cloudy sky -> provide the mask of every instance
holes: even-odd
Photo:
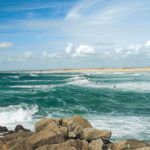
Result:
[[[59,68],[75,68],[108,67],[123,67],[146,66],[150,66],[150,0],[6,0],[0,0],[0,70],[40,69]]]

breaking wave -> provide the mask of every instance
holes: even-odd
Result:
[[[33,117],[38,111],[38,106],[36,105],[21,104],[19,105],[11,105],[7,107],[0,107],[0,126],[6,126],[10,128],[13,128],[16,124],[20,124],[30,127],[28,128],[32,128],[31,126],[31,122],[33,122]]]

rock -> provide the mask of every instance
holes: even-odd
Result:
[[[27,139],[20,139],[20,140],[14,143],[14,145],[13,145],[8,149],[11,150],[31,150],[30,147],[29,142],[28,144]]]
[[[7,146],[9,150],[26,150],[24,149],[29,150],[24,146],[28,146],[28,147],[30,146],[26,144],[27,139],[33,134],[29,132],[19,132],[17,133],[9,134],[5,136],[2,138],[3,142],[4,144],[5,142],[5,147]],[[16,148],[16,144],[19,148],[19,149]],[[22,149],[20,148],[21,146],[22,148]],[[15,147],[14,149],[12,148]]]
[[[133,150],[150,150],[150,147],[144,147],[142,148],[138,148]]]
[[[2,141],[0,141],[0,150],[4,149],[3,148],[4,142]]]
[[[145,147],[147,146],[147,144],[141,141],[137,140],[129,139],[131,140],[127,140],[128,144],[129,144],[131,149],[133,149]]]
[[[14,130],[16,132],[22,131],[25,132],[32,132],[30,130],[25,128],[21,125],[17,125]]]
[[[80,126],[84,128],[92,128],[92,126],[87,120],[80,116],[73,116],[75,117],[67,118],[62,119],[62,126],[67,126],[71,128],[73,125],[73,127]]]
[[[93,140],[89,145],[89,150],[103,150],[103,141],[100,139],[96,140]]]
[[[84,128],[92,128],[91,124],[85,119],[80,116],[75,116],[71,118],[66,118],[62,119],[62,126],[66,126],[68,129],[69,130],[68,135],[69,138],[78,138],[80,137],[82,133]]]
[[[50,124],[53,123],[57,124],[59,126],[61,123],[61,119],[55,119],[49,118],[45,118],[39,121],[35,124],[35,131],[38,132],[42,130]]]
[[[37,149],[35,150],[88,150],[88,143],[85,141],[70,139],[72,140],[69,140],[65,142],[57,144],[47,145],[40,147]]]
[[[80,138],[83,132],[83,127],[79,126],[77,126],[73,128],[73,125],[70,129],[69,127],[68,138]]]
[[[82,132],[81,138],[86,140],[89,141],[100,139],[110,139],[111,135],[111,131],[104,130],[100,130],[92,128],[87,128],[83,129],[83,134]]]
[[[0,126],[0,133],[8,132],[8,131],[7,127],[4,127]]]
[[[12,130],[7,131],[9,132],[2,134],[5,136],[6,135],[16,133]]]
[[[119,141],[112,143],[112,147],[111,145],[112,150],[119,150],[130,149],[130,146],[127,141]]]
[[[39,148],[37,147],[42,146],[48,144],[55,144],[59,143],[64,142],[67,136],[68,132],[68,131],[67,127],[59,127],[55,124],[51,125],[53,124],[51,124],[49,125],[42,130],[33,134],[30,138],[29,136],[29,141],[31,146],[33,147],[31,148]]]
[[[7,144],[3,144],[2,149],[3,150],[8,150],[8,148]]]

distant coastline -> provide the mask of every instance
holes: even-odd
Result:
[[[43,70],[16,70],[0,71],[1,72],[25,72],[40,73],[70,73],[85,72],[93,72],[108,73],[123,72],[127,73],[142,72],[148,72],[150,71],[150,67],[125,67],[121,68],[74,68],[58,69],[49,69],[45,70],[47,69]]]
[[[46,71],[59,72],[109,72],[107,73],[116,72],[145,72],[150,71],[150,67],[133,68],[128,67],[126,68],[88,68],[74,69],[51,69]]]

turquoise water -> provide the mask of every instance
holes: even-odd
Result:
[[[63,73],[33,72],[29,72],[0,72],[0,125],[5,125],[13,129],[15,125],[20,123],[24,125],[25,127],[33,129],[33,123],[39,119],[46,116],[53,117],[59,117],[70,116],[76,114],[80,114],[89,119],[93,126],[100,129],[108,129],[113,131],[112,139],[129,138],[136,138],[144,140],[150,140],[150,73],[100,73]]]

